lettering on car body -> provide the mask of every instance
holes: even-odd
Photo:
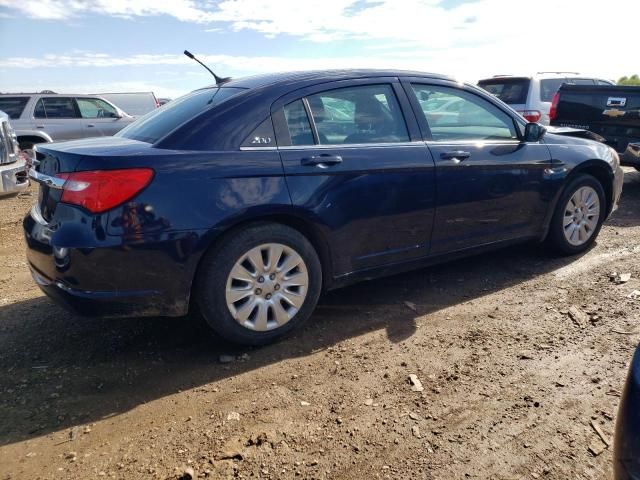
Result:
[[[272,142],[272,138],[270,137],[265,137],[257,136],[252,139],[251,144],[269,144]]]

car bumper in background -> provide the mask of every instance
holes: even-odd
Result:
[[[620,157],[621,164],[627,166],[632,166],[640,169],[640,143],[629,143],[624,153]]]
[[[26,190],[29,186],[27,171],[27,166],[24,159],[21,159],[13,163],[6,165],[0,165],[0,196],[16,193]]]
[[[627,382],[621,401],[618,412],[614,450],[614,480],[640,480],[640,362],[640,346],[636,352],[629,371]]]

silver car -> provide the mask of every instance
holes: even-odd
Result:
[[[82,95],[43,93],[37,94],[0,94],[0,109],[8,114],[16,133],[20,148],[27,150],[37,143],[101,136],[112,136],[135,119],[108,101],[95,95]]]
[[[15,194],[24,190],[28,187],[27,166],[26,159],[20,153],[18,148],[17,139],[9,122],[9,117],[4,112],[0,111],[0,197],[11,194]]]
[[[615,83],[609,80],[587,76],[574,72],[539,72],[535,75],[527,76],[497,75],[491,78],[480,80],[478,85],[504,102],[508,104],[530,122],[539,122],[546,126],[550,124],[549,112],[554,95],[564,83],[583,85],[615,85]]]

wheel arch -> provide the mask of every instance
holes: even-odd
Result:
[[[541,241],[545,240],[549,232],[551,221],[559,200],[565,190],[567,185],[576,177],[581,174],[587,174],[597,179],[601,184],[605,193],[606,209],[606,216],[605,218],[609,216],[614,204],[613,191],[614,173],[609,164],[601,159],[591,159],[575,166],[564,179],[564,185],[556,193],[553,199],[551,207],[545,221],[545,226]]]
[[[18,143],[21,147],[26,143],[38,144],[39,143],[47,143],[52,142],[52,138],[47,135],[35,134],[37,133],[24,132],[26,133],[21,133],[17,135],[17,139]]]
[[[320,228],[311,221],[293,213],[277,213],[255,217],[241,218],[226,224],[223,230],[213,237],[204,249],[197,263],[192,279],[190,290],[190,305],[194,292],[198,287],[198,278],[205,256],[215,249],[236,232],[249,226],[269,224],[280,224],[296,230],[306,238],[316,250],[322,267],[322,291],[331,289],[333,274],[331,251],[325,237]]]

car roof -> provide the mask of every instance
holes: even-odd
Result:
[[[361,78],[382,77],[424,77],[441,79],[456,80],[449,76],[415,71],[393,70],[359,69],[345,69],[341,70],[326,70],[304,71],[284,72],[263,74],[236,79],[233,79],[223,84],[226,87],[231,87],[251,89],[271,86],[275,86],[294,83],[302,86],[319,82],[345,80]],[[215,87],[214,85],[206,88]]]

